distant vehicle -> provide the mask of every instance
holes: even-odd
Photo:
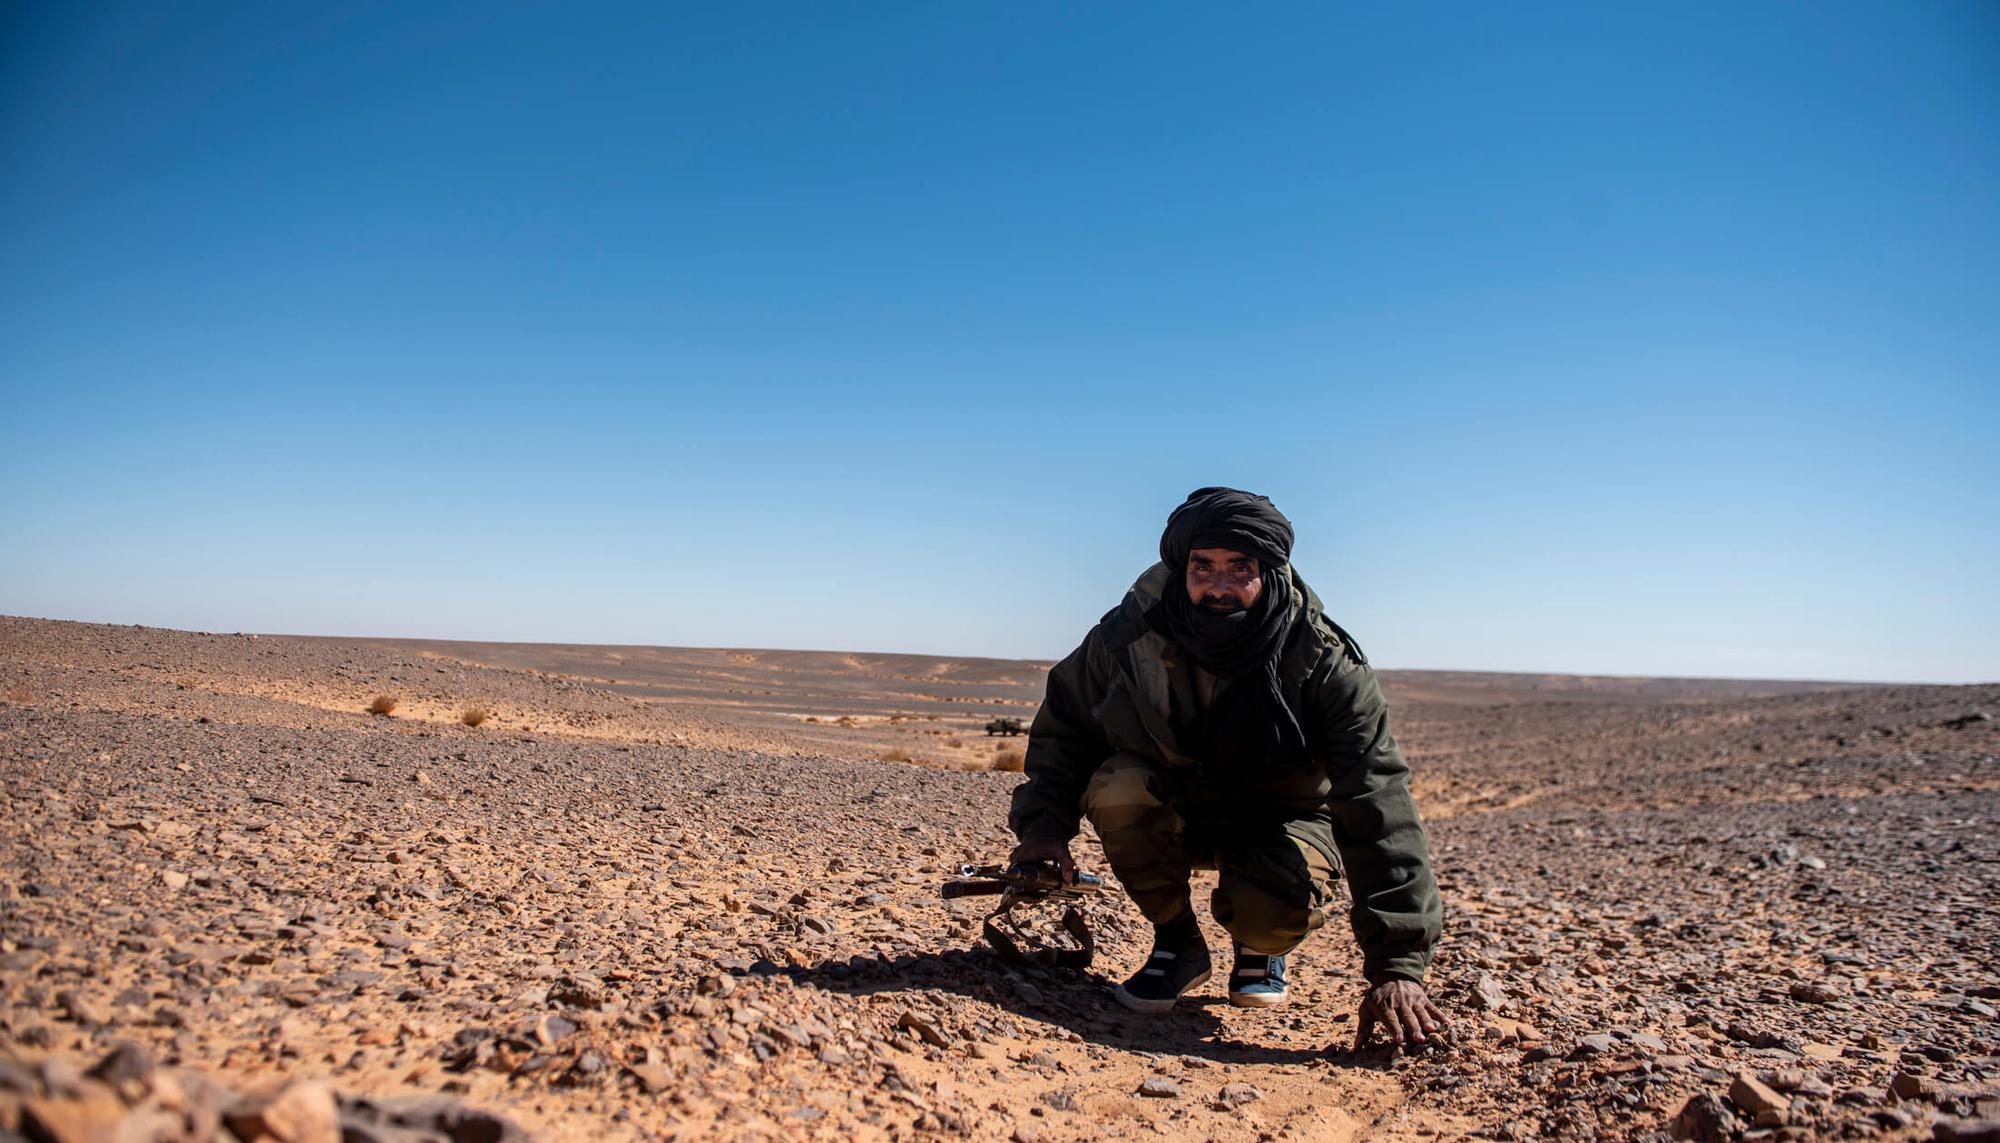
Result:
[[[998,735],[1011,736],[1020,735],[1027,732],[1022,719],[1013,717],[1001,717],[989,721],[985,726],[985,731],[988,736]]]

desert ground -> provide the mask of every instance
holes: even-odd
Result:
[[[1446,931],[1430,982],[1453,1025],[1424,1051],[1351,1050],[1359,957],[1341,925],[1317,933],[1295,956],[1293,1003],[1268,1011],[1231,1009],[1218,981],[1164,1018],[1127,1014],[1106,993],[1145,956],[1148,928],[1115,885],[1085,904],[1101,949],[1089,972],[1007,966],[979,945],[980,902],[938,898],[958,863],[1001,860],[1014,738],[987,736],[988,719],[1033,716],[1046,663],[870,654],[458,643],[202,633],[0,617],[0,1138],[436,1140],[738,1138],[1213,1139],[1217,1140],[2000,1138],[2000,688],[1383,672],[1446,896]],[[1079,863],[1109,873],[1086,830]]]

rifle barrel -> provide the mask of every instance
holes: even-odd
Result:
[[[997,880],[988,880],[972,881],[947,881],[942,887],[942,895],[946,900],[972,896],[998,895],[1007,891],[1010,887],[1006,882]]]

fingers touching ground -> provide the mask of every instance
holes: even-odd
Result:
[[[1447,1024],[1443,1014],[1431,1001],[1421,985],[1411,981],[1391,980],[1371,988],[1362,1001],[1357,1021],[1355,1051],[1367,1046],[1378,1022],[1394,1045],[1421,1044]]]
[[[1376,1022],[1373,1008],[1368,999],[1364,998],[1359,1010],[1355,1040],[1352,1051],[1358,1052],[1367,1046]]]

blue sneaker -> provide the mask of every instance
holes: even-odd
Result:
[[[1286,975],[1286,957],[1282,955],[1264,955],[1252,953],[1238,946],[1236,950],[1234,967],[1229,978],[1228,991],[1231,1004],[1240,1007],[1275,1007],[1285,1003],[1288,995],[1288,983]]]
[[[1157,931],[1153,950],[1143,967],[1114,991],[1115,998],[1127,1008],[1144,1013],[1159,1013],[1172,1009],[1180,996],[1208,981],[1212,972],[1210,955],[1197,929],[1190,940],[1172,937]]]

